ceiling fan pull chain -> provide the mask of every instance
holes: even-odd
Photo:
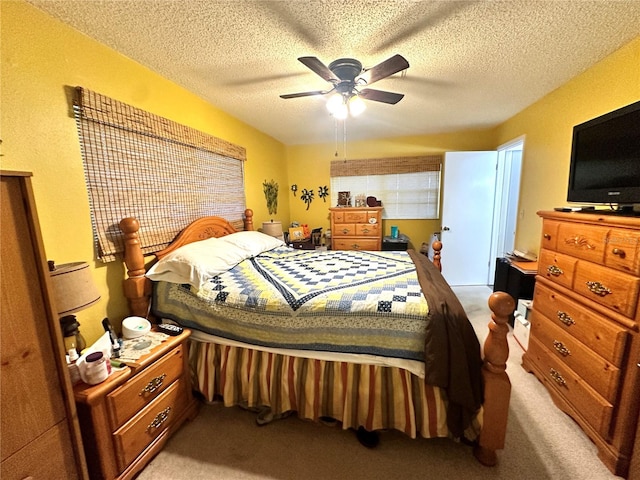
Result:
[[[343,147],[344,161],[346,164],[347,158],[347,129],[346,125],[347,121],[345,118],[343,121],[343,140],[344,144]]]

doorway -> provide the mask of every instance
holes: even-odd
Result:
[[[497,258],[503,256],[514,249],[519,197],[524,136],[498,147],[497,151],[483,152],[448,152],[445,156],[441,237],[444,245],[442,271],[443,275],[450,285],[462,286],[475,285],[493,285]]]
[[[498,157],[493,222],[494,227],[492,233],[489,269],[487,273],[487,284],[492,286],[494,282],[496,259],[514,250],[515,246],[515,238],[518,213],[522,160],[524,145],[524,137],[520,137],[498,147],[497,151]]]

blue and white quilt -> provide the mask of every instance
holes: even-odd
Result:
[[[211,278],[207,284],[198,290],[191,286],[164,282],[154,282],[153,313],[158,317],[171,319],[186,327],[229,339],[268,347],[366,354],[423,361],[428,307],[419,283],[414,262],[406,252],[334,251],[303,251],[280,247],[243,261],[223,274]]]

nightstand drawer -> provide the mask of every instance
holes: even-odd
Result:
[[[121,471],[133,461],[153,440],[170,426],[174,420],[186,407],[187,392],[185,392],[185,384],[179,380],[169,386],[161,395],[121,428],[114,433],[114,441],[118,466]]]
[[[615,402],[620,376],[620,370],[611,363],[605,360],[564,330],[557,326],[534,308],[530,318],[531,324],[531,333],[552,353],[556,360],[561,362],[587,382],[590,386],[611,403]]]
[[[117,429],[143,408],[157,397],[173,382],[180,377],[183,371],[183,349],[182,344],[168,353],[165,357],[107,396],[107,402],[113,430]]]
[[[622,366],[622,361],[628,337],[628,332],[616,323],[598,314],[576,302],[566,297],[544,284],[542,280],[536,283],[533,304],[534,311],[539,311],[555,324],[589,347],[595,352],[618,367]]]
[[[526,353],[533,361],[542,375],[540,379],[551,388],[565,398],[582,417],[586,421],[604,437],[608,436],[613,410],[613,406],[598,394],[582,379],[575,374],[570,368],[553,358],[550,353],[538,342],[536,338],[532,335],[529,340],[529,347]]]

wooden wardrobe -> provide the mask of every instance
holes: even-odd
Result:
[[[49,274],[35,207],[30,173],[1,171],[1,241],[1,272],[0,276],[1,308],[0,312],[1,402],[1,453],[0,476],[3,480],[26,479],[84,479],[88,477],[71,384],[67,372],[61,331],[55,308],[52,303]]]

